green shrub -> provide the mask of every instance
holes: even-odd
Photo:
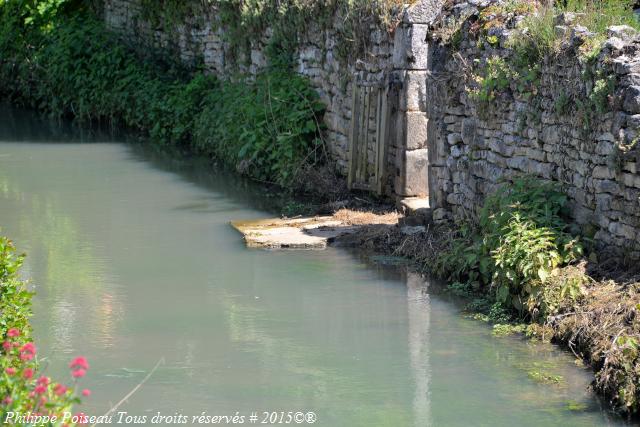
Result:
[[[76,417],[74,421],[71,411],[74,404],[80,403],[80,393],[76,392],[77,380],[85,375],[88,365],[85,358],[76,358],[71,364],[71,376],[74,380],[74,386],[70,387],[53,381],[48,377],[44,376],[39,368],[35,344],[30,340],[31,330],[29,320],[31,313],[31,299],[33,294],[27,290],[26,283],[19,278],[18,274],[25,255],[17,255],[13,243],[5,237],[0,237],[0,340],[2,344],[0,348],[0,419],[9,424],[24,425],[35,425],[40,423],[20,422],[10,418],[10,413],[38,413],[44,416],[56,416],[60,422],[43,423],[42,425],[63,425],[62,419],[66,416],[64,423],[70,425],[81,424]],[[90,390],[83,390],[82,394],[86,396],[90,395]]]
[[[513,307],[522,315],[535,309],[540,303],[538,296],[555,269],[577,259],[582,253],[582,247],[578,240],[566,232],[567,224],[564,220],[562,214],[567,198],[553,185],[529,178],[523,178],[503,187],[488,198],[480,212],[478,224],[463,227],[458,238],[452,244],[450,249],[437,260],[437,269],[452,280],[471,284],[475,289],[483,289],[493,295],[496,301],[508,307]]]
[[[31,315],[31,303],[32,293],[27,290],[26,285],[18,276],[18,272],[22,264],[24,257],[23,255],[17,255],[13,242],[5,237],[0,236],[0,337],[5,338],[10,328],[19,328],[22,332],[23,336],[30,336],[30,331],[29,318]]]
[[[541,7],[534,11],[530,11],[518,25],[517,31],[512,34],[509,40],[509,46],[514,49],[517,63],[532,65],[538,63],[544,56],[556,53],[559,45],[558,35],[555,29],[555,18],[559,13],[568,12],[576,14],[574,25],[581,25],[595,33],[594,37],[587,41],[580,49],[586,55],[593,55],[599,51],[602,43],[606,38],[607,28],[613,25],[628,25],[640,30],[640,23],[633,11],[635,0],[567,0],[556,2],[554,7],[549,6]]]
[[[219,91],[212,91],[206,99],[202,113],[197,118],[194,128],[194,143],[199,150],[222,159],[228,164],[237,165],[241,170],[262,181],[284,184],[290,181],[304,164],[317,161],[320,157],[321,139],[318,131],[319,121],[323,108],[316,94],[303,77],[275,68],[259,75],[254,82],[225,83]]]
[[[96,19],[82,9],[77,10],[58,0],[56,12],[42,16],[25,10],[25,0],[10,0],[0,4],[0,93],[24,105],[46,111],[55,116],[68,116],[80,121],[122,125],[150,136],[156,142],[178,144],[215,156],[227,164],[256,179],[285,187],[290,186],[303,166],[322,160],[320,125],[323,108],[307,79],[296,74],[285,60],[274,60],[272,66],[252,80],[239,76],[232,82],[223,82],[200,72],[191,72],[180,65],[160,57],[143,61],[127,48]],[[50,4],[33,0],[30,4]]]
[[[512,70],[503,57],[494,56],[487,59],[487,63],[482,66],[479,74],[474,76],[476,87],[470,90],[470,94],[472,98],[479,102],[485,103],[494,100],[499,93],[510,87],[513,74]]]

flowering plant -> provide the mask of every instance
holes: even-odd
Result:
[[[5,340],[2,344],[2,357],[0,361],[0,388],[2,392],[0,410],[0,423],[29,424],[39,424],[31,420],[48,420],[45,425],[72,425],[71,419],[83,419],[82,414],[71,415],[72,406],[80,402],[77,390],[78,380],[84,376],[89,368],[87,360],[83,357],[78,357],[72,360],[70,364],[72,384],[70,386],[53,380],[47,376],[38,373],[36,353],[36,348],[32,341],[23,342],[20,338],[22,333],[17,329],[13,327],[7,331]],[[84,396],[90,396],[90,391],[85,389],[80,393]],[[31,416],[32,418],[18,418],[21,416]]]
[[[31,315],[31,298],[33,294],[27,290],[25,282],[19,279],[18,272],[24,259],[24,255],[16,255],[13,242],[5,237],[0,236],[0,340],[1,344],[0,353],[0,424],[37,425],[59,426],[78,424],[86,419],[83,414],[71,415],[72,405],[81,402],[77,393],[78,380],[85,375],[89,367],[85,357],[79,357],[70,362],[71,376],[71,386],[53,380],[41,372],[38,367],[36,346],[30,338],[31,327],[28,320]],[[85,389],[80,393],[84,396],[89,396],[90,391]]]

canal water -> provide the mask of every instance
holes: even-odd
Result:
[[[152,417],[159,411],[164,415],[259,415],[258,425],[265,411],[314,413],[317,426],[594,426],[622,424],[607,414],[587,388],[592,376],[566,353],[551,346],[528,342],[516,337],[493,338],[490,326],[462,315],[457,304],[431,291],[429,281],[395,268],[371,265],[352,253],[337,249],[304,252],[248,250],[228,221],[269,216],[267,195],[236,177],[210,171],[211,167],[195,160],[181,160],[141,145],[79,133],[20,111],[5,109],[0,120],[0,227],[28,255],[23,272],[37,292],[34,301],[35,338],[48,373],[58,378],[68,378],[67,362],[75,355],[85,355],[92,366],[80,385],[94,392],[79,409],[96,416],[104,413],[144,379],[158,361],[163,361],[143,386],[118,409],[131,415]],[[540,377],[552,378],[551,384],[540,382]]]

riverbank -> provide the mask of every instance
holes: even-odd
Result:
[[[97,123],[114,127],[124,127],[158,144],[178,146],[212,158],[257,181],[291,190],[306,191],[310,188],[324,188],[331,192],[340,187],[330,178],[336,174],[326,165],[326,150],[322,138],[321,118],[324,107],[306,79],[296,74],[285,58],[274,52],[267,67],[253,79],[239,74],[235,79],[222,81],[196,68],[189,68],[162,52],[147,52],[144,58],[106,28],[93,10],[81,3],[68,2],[46,3],[34,9],[17,0],[1,3],[0,12],[0,94],[15,105],[36,109],[57,118],[71,118],[83,124]]]
[[[496,335],[507,333],[523,333],[529,338],[551,341],[565,348],[593,369],[595,376],[593,387],[596,392],[605,397],[610,405],[620,412],[629,414],[637,411],[639,398],[638,343],[640,296],[640,273],[611,259],[594,262],[587,259],[577,259],[569,265],[554,269],[546,286],[554,304],[543,316],[530,310],[520,316],[496,304],[495,289],[475,289],[465,283],[454,282],[447,287],[448,291],[467,300],[467,311],[480,319],[493,323]],[[361,229],[354,233],[338,237],[333,245],[354,248],[373,254],[404,258],[410,261],[415,271],[445,280],[451,280],[438,265],[438,261],[447,256],[460,232],[460,228],[450,224],[428,225],[423,229],[407,233],[401,224],[372,225]]]

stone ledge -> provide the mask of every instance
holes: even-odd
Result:
[[[325,249],[329,241],[341,235],[355,232],[361,226],[350,226],[329,216],[324,217],[316,217],[289,219],[268,219],[248,221],[232,221],[230,225],[242,234],[247,247],[269,249]]]

